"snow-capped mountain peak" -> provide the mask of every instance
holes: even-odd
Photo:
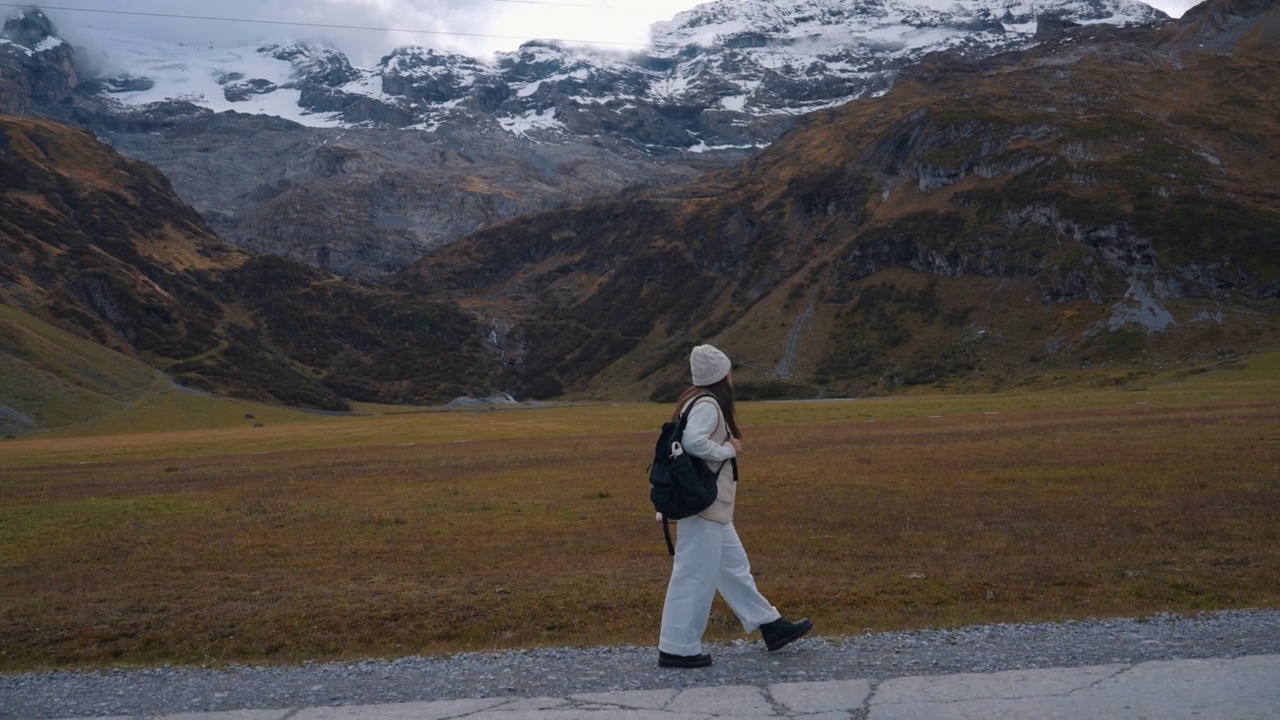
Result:
[[[1035,22],[1036,17],[1043,14],[1060,15],[1080,24],[1102,22],[1118,25],[1148,23],[1165,17],[1164,13],[1136,0],[1080,0],[1076,2],[1045,2],[1038,0],[865,0],[856,3],[843,0],[798,0],[778,3],[765,0],[715,0],[679,14],[670,21],[655,24],[651,32],[655,48],[713,47],[735,43],[783,42],[843,33],[857,36],[867,33],[884,38],[891,29],[932,27],[968,30],[996,29],[996,25],[1023,25]]]
[[[758,147],[769,143],[795,116],[884,91],[899,69],[936,50],[980,56],[1028,43],[1046,14],[1070,23],[1142,24],[1166,17],[1155,8],[1129,0],[713,0],[653,26],[651,50],[628,57],[537,41],[487,61],[420,47],[399,47],[371,68],[354,67],[336,48],[303,44],[213,48],[104,37],[115,65],[126,69],[103,80],[102,87],[126,107],[180,99],[212,110],[276,115],[311,126],[374,126],[434,128],[453,122],[498,128],[527,137],[584,136],[627,129],[628,141],[649,151]]]

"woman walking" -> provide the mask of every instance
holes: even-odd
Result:
[[[748,634],[759,628],[769,651],[774,651],[805,635],[813,626],[807,618],[793,623],[784,619],[756,588],[745,551],[732,523],[737,483],[737,457],[742,451],[742,437],[737,424],[734,404],[731,361],[723,352],[710,345],[698,345],[690,355],[692,386],[683,392],[676,405],[675,418],[688,411],[688,419],[681,442],[685,452],[704,461],[714,471],[718,471],[716,503],[699,515],[679,520],[673,569],[665,600],[659,646],[659,666],[688,668],[710,666],[712,657],[702,652],[701,642],[715,593],[719,591]]]

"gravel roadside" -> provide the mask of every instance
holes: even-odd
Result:
[[[897,677],[1201,658],[1221,658],[1280,653],[1280,610],[1225,611],[1189,617],[1164,615],[1143,619],[1103,619],[1057,623],[1008,624],[907,632],[868,633],[859,636],[806,638],[777,653],[766,653],[760,641],[708,646],[716,661],[710,668],[696,670],[659,670],[654,647],[557,648],[378,661],[210,669],[173,667],[0,675],[0,718],[27,720],[412,702],[491,697],[566,697],[575,693],[729,685],[753,685],[867,678],[878,681]]]

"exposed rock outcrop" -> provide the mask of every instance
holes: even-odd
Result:
[[[42,11],[31,9],[22,11],[6,20],[0,36],[0,113],[24,115],[36,112],[43,108],[68,102],[80,81],[72,47],[59,38],[51,20]]]

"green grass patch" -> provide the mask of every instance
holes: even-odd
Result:
[[[0,303],[0,404],[8,408],[9,413],[0,413],[0,437],[78,422],[119,410],[146,393],[160,378],[159,374],[141,363],[107,349],[98,344],[62,331],[12,307]]]

